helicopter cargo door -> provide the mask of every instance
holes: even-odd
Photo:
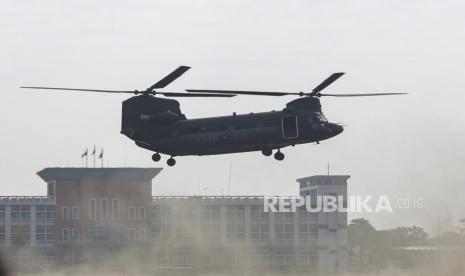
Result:
[[[297,116],[293,115],[289,115],[282,117],[282,131],[283,137],[284,139],[297,138],[298,136],[298,131]]]

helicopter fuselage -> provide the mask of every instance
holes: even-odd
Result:
[[[322,114],[318,99],[298,99],[291,102],[281,111],[277,111],[205,118],[187,119],[176,106],[177,101],[157,98],[150,96],[136,96],[123,103],[123,123],[121,132],[136,142],[137,146],[156,152],[173,156],[198,155],[211,155],[277,149],[293,145],[322,141],[335,136],[343,131],[342,126],[328,122]],[[159,109],[160,101],[164,101],[164,107],[168,107],[171,103],[171,108]],[[153,105],[147,103],[152,101]]]

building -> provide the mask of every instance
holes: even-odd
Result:
[[[114,252],[122,249],[129,243],[145,242],[150,240],[149,234],[151,225],[150,214],[152,199],[152,179],[162,170],[158,168],[57,168],[47,168],[37,173],[47,184],[47,194],[56,198],[55,202],[57,219],[56,224],[56,235],[60,261],[73,263],[87,261],[98,262],[100,258],[105,257],[104,251]]]
[[[97,262],[109,255],[125,251],[129,247],[138,249],[154,266],[173,267],[192,267],[203,271],[250,269],[266,269],[329,273],[347,271],[347,213],[308,212],[302,205],[293,212],[267,212],[264,208],[264,196],[152,196],[152,179],[162,170],[157,168],[47,168],[37,173],[47,184],[47,197],[0,197],[0,241],[10,257],[24,263],[42,262],[63,264]],[[305,196],[330,195],[347,195],[346,181],[350,176],[312,176],[296,180],[300,185],[299,194]]]

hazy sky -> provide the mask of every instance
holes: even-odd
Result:
[[[120,133],[121,101],[131,96],[122,95],[21,90],[20,85],[32,85],[111,89],[146,89],[179,65],[189,65],[193,68],[165,90],[178,91],[187,88],[252,89],[261,90],[309,91],[332,72],[344,71],[348,73],[326,90],[333,93],[410,92],[408,96],[368,98],[323,98],[323,110],[330,121],[348,124],[344,133],[319,145],[305,145],[284,149],[287,158],[282,162],[262,156],[260,152],[206,157],[181,157],[174,168],[167,167],[163,158],[164,171],[154,180],[153,193],[159,195],[221,194],[227,190],[229,166],[232,162],[231,193],[243,195],[292,195],[297,193],[296,178],[325,173],[329,161],[332,174],[350,174],[349,193],[359,195],[389,195],[394,203],[397,198],[424,199],[425,209],[396,210],[393,214],[365,214],[379,229],[402,225],[422,225],[434,234],[439,216],[444,226],[452,227],[459,218],[465,217],[465,108],[465,5],[462,1],[123,1],[2,1],[0,12],[0,79],[2,88],[0,104],[2,129],[0,139],[2,158],[0,170],[3,179],[0,195],[45,195],[45,185],[35,173],[47,166],[82,166],[80,156],[86,147],[103,147],[110,166],[154,166],[150,152],[139,148]],[[280,109],[294,97],[274,98],[243,96],[232,99],[181,99],[181,108],[189,118]]]

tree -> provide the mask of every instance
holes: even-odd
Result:
[[[371,225],[369,221],[363,218],[352,219],[348,227],[348,233],[349,243],[353,245],[366,245],[373,241],[374,237],[375,237],[376,229]]]
[[[357,256],[360,268],[365,267],[369,262],[369,257],[370,253],[375,245],[376,241],[376,230],[369,222],[369,221],[363,218],[352,219],[348,227],[348,239],[351,250],[353,256]]]
[[[459,232],[463,235],[465,235],[465,218],[461,218],[463,219],[459,220],[460,225],[461,224],[458,228]]]

